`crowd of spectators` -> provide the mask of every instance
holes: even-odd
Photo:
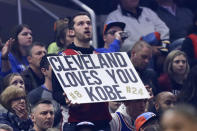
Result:
[[[117,9],[108,14],[104,25],[103,34],[104,47],[95,49],[91,44],[92,36],[92,28],[91,19],[88,13],[84,12],[75,13],[72,18],[66,18],[58,20],[54,23],[55,41],[52,43],[48,43],[48,48],[41,42],[37,42],[33,39],[32,30],[27,24],[17,25],[12,32],[10,39],[4,43],[0,41],[1,50],[0,53],[0,131],[54,131],[58,130],[67,131],[164,131],[172,130],[197,131],[197,41],[197,13],[192,13],[189,9],[181,7],[175,0],[150,0],[155,2],[157,6],[151,9],[139,5],[139,0],[118,0]],[[134,98],[131,100],[81,104],[73,103],[68,98],[61,86],[47,58],[50,56],[60,56],[87,54],[110,53],[114,52],[126,52],[137,73],[141,79],[150,96],[150,99],[139,99]]]

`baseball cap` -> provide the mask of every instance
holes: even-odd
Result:
[[[140,131],[139,130],[145,123],[151,119],[156,117],[156,115],[152,112],[146,112],[144,113],[143,113],[137,117],[135,121],[135,125],[136,131]]]
[[[160,33],[158,32],[154,32],[150,33],[146,35],[141,37],[140,40],[143,40],[152,46],[161,46],[159,49],[160,52],[165,55],[166,53],[167,55],[169,51],[168,50],[169,44],[170,44],[169,40],[161,40],[160,37]]]
[[[159,32],[154,32],[150,33],[146,35],[141,37],[141,40],[143,40],[150,44],[152,46],[160,46],[161,45],[160,34]]]
[[[121,28],[123,31],[125,27],[125,23],[121,22],[114,21],[110,21],[108,22],[104,25],[103,34],[103,35],[113,26],[117,26]]]
[[[95,126],[92,122],[84,121],[79,123],[76,125],[76,131],[78,131],[84,128],[88,128],[94,130]]]

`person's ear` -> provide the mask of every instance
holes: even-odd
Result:
[[[31,62],[31,56],[27,56],[27,59],[30,64]]]
[[[74,29],[69,29],[68,31],[70,36],[75,36],[75,34]]]
[[[154,106],[156,110],[157,112],[159,109],[159,104],[157,103],[156,102]]]
[[[107,38],[107,37],[104,33],[103,37],[103,41],[106,42]]]
[[[30,116],[31,119],[34,124],[35,121],[35,117],[33,112]]]

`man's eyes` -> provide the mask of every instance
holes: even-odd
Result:
[[[53,111],[47,112],[49,111],[45,112],[41,112],[41,115],[47,115],[49,112],[52,116],[54,113]]]
[[[78,25],[83,25],[85,23],[83,22],[79,22]]]
[[[84,25],[86,23],[87,25],[91,25],[91,22],[88,21],[88,22],[79,22],[78,25]]]
[[[41,55],[43,53],[46,55],[46,52],[38,52],[37,51],[36,55]]]

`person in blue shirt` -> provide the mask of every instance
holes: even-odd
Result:
[[[0,75],[3,76],[13,72],[17,72],[20,73],[20,72],[25,70],[28,65],[28,63],[26,57],[28,47],[32,44],[32,38],[33,40],[32,33],[32,32],[29,26],[27,25],[19,25],[15,27],[11,37],[5,44],[2,49],[0,53]]]
[[[102,53],[119,52],[120,50],[121,45],[124,40],[126,37],[123,38],[123,35],[121,38],[121,34],[123,33],[125,27],[125,23],[121,22],[113,21],[112,21],[108,22],[108,23],[104,25],[103,34],[104,48],[99,48],[94,50],[97,51],[95,52]]]

